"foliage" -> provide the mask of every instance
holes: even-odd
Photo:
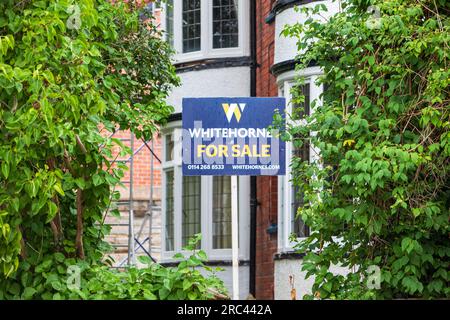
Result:
[[[13,279],[20,279],[26,288],[25,297],[44,285],[42,277],[59,277],[62,265],[83,260],[89,265],[98,263],[110,247],[102,239],[110,230],[103,223],[103,214],[119,193],[112,191],[123,175],[124,166],[114,166],[110,160],[115,146],[120,146],[122,154],[130,151],[105,133],[119,129],[131,129],[138,138],[150,139],[172,110],[164,101],[171,87],[179,83],[170,59],[172,51],[150,21],[140,21],[138,7],[117,1],[114,5],[105,0],[45,0],[33,1],[5,0],[0,2],[0,134],[2,143],[0,147],[0,282],[4,289],[14,284],[13,293],[22,288]]]
[[[436,298],[450,297],[449,244],[450,171],[449,62],[450,25],[448,1],[442,0],[407,1],[403,0],[376,1],[351,0],[342,2],[342,11],[324,20],[326,7],[322,4],[300,9],[309,17],[303,22],[289,26],[283,31],[284,35],[298,38],[299,59],[299,71],[315,62],[324,72],[317,82],[325,88],[322,101],[315,101],[312,105],[313,114],[305,119],[305,125],[289,124],[286,135],[298,147],[309,142],[320,154],[321,160],[309,163],[297,157],[293,164],[293,180],[303,194],[306,205],[297,213],[312,229],[311,237],[298,243],[298,250],[306,253],[303,268],[309,276],[315,275],[313,290],[306,298]],[[381,289],[368,290],[367,283],[370,265],[378,266],[381,271]],[[346,276],[333,274],[329,268],[334,265],[341,265],[349,270]],[[381,17],[377,19],[366,11],[371,4],[380,9]],[[295,89],[293,93],[299,103],[303,101],[301,90]]]
[[[148,256],[138,257],[141,262],[149,266],[145,268],[128,267],[125,271],[114,270],[104,265],[92,265],[84,261],[76,260],[72,258],[67,259],[60,253],[46,256],[44,260],[34,268],[32,277],[30,271],[31,265],[26,262],[20,264],[21,271],[13,280],[0,284],[0,299],[41,299],[54,300],[69,299],[73,300],[84,299],[106,299],[111,300],[134,299],[157,300],[185,300],[222,299],[227,298],[223,283],[215,274],[221,268],[211,269],[202,263],[207,260],[205,251],[195,251],[195,245],[201,237],[197,234],[184,249],[193,253],[187,258],[179,254],[173,258],[180,260],[176,267],[166,267],[152,262]],[[75,267],[79,269],[80,279],[78,284],[70,271]],[[206,277],[200,273],[202,268],[210,276]]]

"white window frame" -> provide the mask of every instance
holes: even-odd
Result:
[[[182,250],[182,218],[181,214],[182,202],[182,170],[181,121],[176,121],[168,124],[162,131],[163,142],[162,153],[163,157],[162,168],[162,194],[161,198],[162,202],[161,229],[161,262],[173,262],[173,255],[177,253],[190,254]],[[201,232],[202,236],[201,249],[207,253],[209,260],[230,261],[232,257],[232,253],[231,249],[213,249],[213,224],[212,210],[213,206],[213,176],[201,176]],[[249,256],[249,240],[248,231],[250,227],[250,177],[241,175],[238,179],[239,185],[239,260],[248,260]],[[166,230],[165,226],[166,216],[166,176],[165,172],[172,169],[174,173],[174,188],[173,192],[174,202],[174,251],[166,251]],[[166,139],[171,136],[174,138],[174,153],[172,161],[166,161]]]
[[[159,6],[160,14],[160,21],[159,25],[162,31],[163,30],[167,30],[167,9],[168,3],[166,2],[162,2],[164,3],[160,3],[160,8]],[[163,35],[163,39],[166,41],[168,41],[168,37],[166,32],[164,32]],[[173,15],[172,19],[174,20],[175,19],[174,12]]]
[[[278,232],[278,252],[290,252],[294,251],[295,242],[290,241],[290,236],[292,233],[292,215],[295,214],[292,209],[292,173],[291,166],[293,147],[291,142],[286,142],[286,175],[278,178],[278,219],[279,223]],[[300,73],[292,71],[280,75],[277,79],[279,90],[279,95],[286,97],[286,110],[288,114],[292,114],[292,102],[291,88],[295,85],[297,77],[301,75],[305,77],[305,83],[310,83],[310,113],[314,113],[314,108],[319,108],[322,104],[320,96],[323,91],[323,85],[318,86],[315,82],[322,73],[319,67],[312,67],[304,70]],[[318,151],[314,146],[310,146],[310,162],[315,162],[319,160]],[[313,109],[312,105],[312,101],[316,101]],[[297,240],[305,239],[300,237]],[[301,124],[301,119],[297,124]],[[311,135],[315,135],[314,131]]]
[[[238,0],[239,47],[231,48],[223,48],[213,49],[213,35],[212,31],[213,19],[213,2],[210,0],[201,0],[201,51],[182,53],[182,0],[174,0],[173,3],[174,35],[173,36],[175,53],[175,63],[181,63],[209,58],[236,57],[245,56],[249,55],[249,0]],[[164,4],[164,9],[161,15],[161,28],[166,31],[166,4]]]

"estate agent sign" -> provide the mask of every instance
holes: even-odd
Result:
[[[285,98],[184,98],[183,103],[183,112],[182,116],[183,128],[183,175],[285,175],[285,142],[280,139],[277,132],[268,129],[272,123],[274,114],[277,110],[284,116]]]
[[[268,130],[273,121],[273,116],[277,110],[284,117],[285,103],[285,98],[184,98],[182,115],[183,129],[183,146],[182,165],[183,175],[195,176],[204,175],[231,175],[231,206],[233,299],[239,299],[238,222],[238,175],[285,175],[285,142],[281,140],[277,130]]]

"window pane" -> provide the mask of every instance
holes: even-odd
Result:
[[[310,84],[305,84],[300,87],[300,90],[295,90],[300,93],[304,96],[304,102],[302,103],[297,104],[293,104],[293,118],[297,120],[303,119],[306,115],[309,115],[310,111]],[[293,98],[296,99],[295,95]]]
[[[231,178],[226,176],[214,176],[213,179],[213,249],[222,249],[231,248],[231,238],[232,240],[231,231]]]
[[[173,160],[174,146],[173,136],[171,135],[166,135],[165,138],[165,161],[169,161]]]
[[[174,179],[174,175],[173,171],[165,171],[166,183],[166,192],[165,199],[166,203],[165,214],[165,223],[166,231],[165,233],[166,237],[165,241],[166,251],[174,251],[174,199],[173,195]]]
[[[200,14],[201,8],[201,0],[183,0],[183,19],[182,23],[183,33],[183,53],[198,51],[200,50],[201,44],[200,40],[201,34],[201,18]]]
[[[291,223],[292,229],[292,233],[294,233],[299,237],[305,237],[309,236],[309,228],[304,223],[300,217],[296,217],[298,209],[304,205],[304,198],[302,194],[297,186],[293,186],[292,191],[293,192],[292,197],[293,201],[291,205],[292,211]],[[302,94],[305,96],[304,102],[300,104],[293,105],[293,117],[298,120],[303,118],[309,114],[310,110],[310,84],[306,84],[301,87]],[[305,140],[301,148],[296,148],[294,145],[293,156],[294,157],[300,158],[304,161],[309,161],[310,157],[310,145]]]
[[[308,237],[309,235],[309,228],[303,221],[300,217],[296,217],[298,209],[303,206],[304,202],[303,201],[303,196],[299,191],[297,187],[293,187],[293,198],[294,200],[292,204],[292,216],[291,221],[292,231],[290,232],[294,233],[297,237]]]
[[[174,35],[174,26],[173,13],[174,15],[173,8],[173,0],[166,0],[166,34],[168,43],[173,47],[174,43],[173,37]]]
[[[185,246],[187,245],[190,238],[197,234],[201,232],[201,176],[183,176],[183,180],[182,213],[182,245]],[[197,245],[200,246],[200,243]]]
[[[213,48],[224,48],[239,47],[239,37],[238,14],[238,0],[213,0]]]

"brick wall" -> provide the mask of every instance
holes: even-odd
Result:
[[[257,211],[256,246],[256,299],[274,299],[274,265],[273,256],[277,249],[277,233],[268,233],[267,229],[273,224],[277,224],[277,177],[266,177],[262,176],[257,178],[257,196],[259,204]]]
[[[277,233],[269,234],[267,231],[268,227],[277,223],[277,177],[266,177],[262,176],[257,178],[257,196],[259,204],[257,211],[256,252],[256,299],[274,299],[274,265],[273,256],[277,249]],[[270,72],[270,68],[273,64],[274,56],[274,39],[275,35],[274,24],[268,24],[264,21],[271,9],[274,0],[262,0],[257,2],[257,15],[256,19],[257,27],[256,33],[257,47],[257,62],[258,64],[256,80],[258,97],[269,96],[277,96],[278,94],[275,77]]]
[[[272,0],[262,0],[256,1],[257,5],[256,11],[256,22],[257,26],[256,30],[257,52],[257,62],[259,66],[257,69],[257,77],[256,81],[257,85],[257,96],[277,96],[278,94],[275,77],[270,72],[270,68],[273,64],[274,58],[274,51],[275,29],[274,23],[270,24],[265,23],[265,19],[271,10],[272,4],[276,1]]]

